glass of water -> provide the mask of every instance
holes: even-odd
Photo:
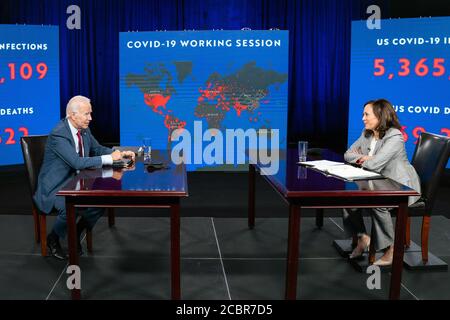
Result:
[[[306,141],[299,141],[298,144],[298,152],[299,162],[301,162],[306,161],[307,155],[308,146],[308,142]]]
[[[151,162],[152,143],[152,142],[151,138],[145,137],[143,140],[143,150],[144,162]]]

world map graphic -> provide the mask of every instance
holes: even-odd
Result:
[[[191,61],[175,61],[171,62],[157,62],[147,63],[143,68],[142,73],[126,73],[125,78],[125,83],[127,87],[137,86],[142,94],[142,106],[160,116],[167,130],[167,138],[169,142],[173,130],[185,128],[188,121],[197,120],[205,120],[209,129],[215,128],[221,130],[227,129],[223,120],[228,117],[246,118],[247,122],[253,127],[271,129],[271,121],[269,117],[265,117],[260,107],[271,103],[270,98],[276,90],[288,80],[288,74],[279,72],[258,66],[256,61],[249,61],[233,71],[228,73],[213,71],[205,79],[200,81],[201,85],[197,87],[183,85],[192,82],[185,79],[195,77],[195,64]],[[190,110],[180,110],[176,99],[182,99],[184,108],[188,103]]]

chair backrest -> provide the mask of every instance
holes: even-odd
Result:
[[[422,199],[424,200],[427,210],[432,210],[439,183],[440,178],[443,174],[450,155],[450,138],[434,134],[423,132],[420,136],[417,143],[413,157],[411,162],[420,178]]]
[[[44,157],[45,147],[47,140],[48,135],[35,135],[33,136],[25,136],[20,139],[22,150],[24,160],[29,180],[30,191],[32,196],[34,195],[37,185],[38,176]]]

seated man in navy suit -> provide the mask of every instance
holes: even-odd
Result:
[[[67,223],[64,197],[56,196],[61,187],[71,178],[76,171],[88,168],[99,168],[105,165],[111,165],[114,160],[119,160],[123,157],[130,157],[134,158],[135,154],[131,151],[116,151],[100,145],[89,130],[89,124],[92,119],[91,115],[92,109],[89,99],[83,96],[75,96],[67,103],[66,118],[59,122],[49,135],[46,145],[43,163],[39,173],[37,189],[34,198],[36,204],[42,212],[48,214],[55,209],[58,215],[52,230],[47,237],[47,245],[52,256],[64,260],[66,256],[58,240],[65,237],[67,230]],[[104,209],[100,208],[88,208],[77,223],[78,247],[81,255],[80,236],[85,229],[92,229],[98,219],[102,216]]]

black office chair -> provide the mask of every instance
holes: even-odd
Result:
[[[406,229],[405,246],[407,250],[411,245],[410,232],[411,216],[423,216],[421,235],[421,259],[411,259],[407,262],[406,255],[404,260],[407,266],[411,268],[425,266],[429,263],[429,259],[428,242],[429,238],[430,222],[435,200],[439,185],[440,178],[444,173],[450,154],[450,138],[434,134],[423,132],[419,137],[411,163],[414,167],[420,179],[421,185],[421,196],[419,200],[408,207],[408,215]],[[375,253],[372,247],[369,256],[369,263],[374,261]],[[439,265],[447,269],[447,264],[444,263]],[[408,256],[412,256],[415,252],[410,252]]]
[[[48,135],[36,135],[34,136],[25,136],[20,139],[23,156],[29,182],[30,192],[32,200],[32,213],[34,221],[35,242],[41,244],[41,256],[47,256],[47,242],[46,219],[46,214],[39,210],[34,201],[33,196],[36,190],[39,172],[44,158],[45,147]],[[92,234],[90,230],[86,234],[87,248],[89,252],[92,252]],[[112,208],[108,208],[108,221],[110,227],[114,225],[114,212]]]

